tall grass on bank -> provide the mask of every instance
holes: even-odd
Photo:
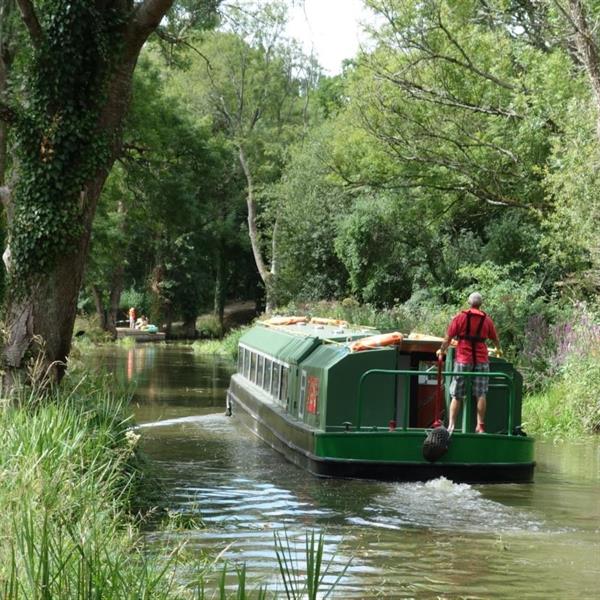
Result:
[[[140,530],[141,517],[132,509],[140,505],[138,496],[144,481],[143,465],[136,449],[139,438],[126,415],[127,395],[114,388],[114,380],[70,372],[60,390],[22,392],[15,401],[5,402],[0,406],[0,427],[3,435],[0,450],[0,597],[4,600],[92,600],[148,600],[226,598],[274,597],[263,588],[249,590],[244,566],[236,567],[233,583],[227,588],[219,585],[219,557],[187,557],[184,545],[173,546],[169,541],[147,548]],[[320,566],[319,549],[313,544],[306,563]],[[320,581],[316,568],[311,571],[312,581]]]
[[[194,351],[199,354],[214,355],[219,355],[236,360],[237,358],[239,341],[242,336],[250,327],[243,327],[232,330],[220,340],[198,340],[192,344]]]
[[[593,311],[584,306],[579,306],[570,320],[551,326],[541,322],[531,323],[527,347],[523,350],[522,362],[527,382],[533,393],[526,398],[523,408],[523,420],[531,432],[557,437],[570,437],[586,433],[600,433],[600,321]]]
[[[117,398],[105,381],[85,379],[54,392],[23,392],[16,405],[5,405],[0,412],[0,423],[3,439],[0,451],[0,595],[4,600],[70,598],[167,598],[175,588],[175,581],[167,575],[168,560],[151,560],[141,551],[136,525],[129,510],[135,491],[135,448],[138,436],[130,430],[128,421],[124,417],[124,401]]]

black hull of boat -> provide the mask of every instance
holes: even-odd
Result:
[[[528,483],[533,481],[535,462],[512,464],[488,464],[466,463],[460,464],[413,462],[383,462],[319,457],[314,454],[314,431],[300,423],[294,423],[281,412],[266,405],[245,390],[239,390],[241,398],[230,389],[228,393],[228,409],[234,418],[239,420],[261,439],[291,462],[317,476],[333,478],[353,478],[398,481],[424,481],[445,477],[457,483]]]

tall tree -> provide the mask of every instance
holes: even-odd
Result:
[[[194,67],[184,76],[200,83],[188,103],[198,108],[201,113],[212,112],[215,130],[223,132],[235,147],[240,167],[246,183],[246,198],[248,231],[255,263],[266,290],[268,308],[272,308],[276,302],[275,294],[277,273],[276,231],[277,211],[272,211],[268,219],[260,208],[260,194],[263,186],[278,179],[286,159],[286,146],[303,133],[308,115],[307,105],[314,80],[315,68],[283,33],[286,13],[284,3],[279,2],[253,3],[242,8],[230,6],[226,14],[225,30],[208,36],[199,47],[188,52]]]
[[[591,15],[592,20],[590,24],[590,11],[582,0],[568,0],[568,9],[563,7],[559,1],[557,5],[562,14],[566,16],[572,27],[577,49],[578,57],[586,72],[594,98],[597,113],[596,130],[597,138],[600,143],[600,48],[597,36],[598,20],[600,16],[596,8],[596,14]]]
[[[13,127],[17,144],[15,183],[4,195],[10,204],[8,212],[10,255],[8,261],[11,289],[6,308],[7,337],[3,348],[4,376],[3,385],[6,391],[12,389],[29,356],[39,356],[47,366],[47,373],[61,377],[70,348],[77,298],[82,279],[92,224],[98,199],[109,171],[121,148],[121,125],[129,104],[132,77],[141,48],[173,4],[175,0],[46,0],[37,4],[30,0],[17,0],[22,21],[30,35],[25,80],[26,102],[1,105],[1,118]],[[215,5],[209,0],[198,0],[199,5]]]

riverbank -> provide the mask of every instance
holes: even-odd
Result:
[[[244,565],[226,565],[216,556],[187,554],[184,541],[147,545],[142,529],[150,516],[167,537],[204,528],[202,518],[186,519],[181,512],[155,509],[165,500],[156,491],[158,483],[150,473],[148,459],[138,448],[141,435],[133,427],[129,394],[117,384],[113,376],[95,375],[76,360],[59,389],[50,391],[36,390],[23,393],[14,404],[5,402],[0,409],[0,425],[3,437],[0,454],[0,597],[4,600],[28,600],[32,598],[78,598],[177,600],[213,598],[271,598],[262,587],[248,587]],[[315,593],[324,585],[325,566],[321,567],[324,540],[308,536],[306,561],[318,562],[310,577],[300,578],[286,570],[286,538],[279,538],[279,549],[272,571],[279,572],[283,586],[301,593],[311,590]]]
[[[143,480],[136,449],[139,436],[130,429],[131,422],[125,417],[127,398],[110,388],[106,378],[93,378],[80,372],[69,374],[61,389],[44,394],[41,390],[22,394],[17,405],[4,405],[0,412],[0,426],[4,440],[0,448],[0,529],[3,540],[0,544],[0,594],[4,600],[39,598],[169,598],[175,587],[174,575],[164,569],[170,560],[145,556],[140,545],[139,520],[135,513]]]

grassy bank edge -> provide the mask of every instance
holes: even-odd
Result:
[[[217,356],[221,356],[235,360],[237,360],[239,339],[251,328],[249,326],[232,330],[219,340],[201,340],[195,341],[192,345],[195,353],[199,354]]]
[[[172,540],[186,540],[185,530],[204,526],[201,522],[192,526],[166,511],[160,524],[168,534],[163,543],[146,547],[142,530],[144,515],[140,508],[148,508],[149,489],[154,489],[158,481],[148,477],[148,463],[138,449],[139,435],[132,426],[128,405],[130,398],[109,376],[91,375],[78,366],[71,370],[62,386],[56,390],[24,392],[15,402],[4,401],[0,406],[0,427],[3,433],[3,443],[0,447],[0,597],[4,600],[103,598],[107,600],[177,600],[213,598],[278,598],[278,589],[269,592],[260,582],[250,586],[245,565],[222,563],[219,557],[187,552],[184,544]],[[283,589],[293,591],[293,597],[316,598],[339,583],[345,572],[330,575],[331,563],[323,559],[323,534],[306,533],[306,572],[295,568],[296,555],[287,536],[275,537],[276,565]]]
[[[0,545],[0,596],[6,600],[26,598],[170,598],[177,587],[174,575],[167,569],[174,558],[148,557],[142,550],[139,528],[140,521],[132,509],[139,504],[144,474],[140,466],[137,449],[138,436],[132,429],[126,411],[127,397],[110,388],[107,378],[79,374],[70,377],[59,390],[23,392],[15,404],[5,402],[0,413],[0,426],[3,432],[3,443],[0,447],[0,527],[3,539]]]

